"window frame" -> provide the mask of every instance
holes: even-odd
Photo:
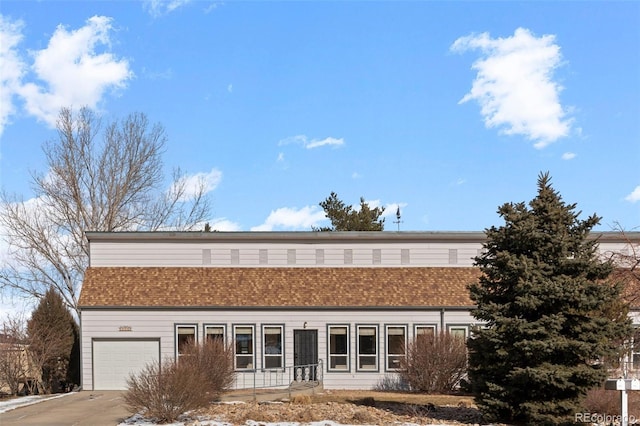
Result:
[[[470,334],[471,326],[468,324],[448,324],[447,327],[447,333],[451,335],[455,335],[454,334],[453,330],[464,330],[464,337],[465,343],[468,338],[469,338]]]
[[[261,327],[261,331],[262,363],[262,371],[275,371],[280,370],[285,371],[285,324],[262,324]],[[280,354],[268,354],[266,350],[266,329],[270,328],[278,328],[280,331]],[[280,367],[267,367],[266,365],[267,357],[272,358],[280,358]]]
[[[380,354],[379,333],[379,324],[356,324],[356,371],[361,372],[379,372],[380,370],[379,358]],[[374,344],[375,352],[374,354],[365,354],[361,353],[361,341],[360,343],[361,331],[363,329],[373,329],[375,334]],[[361,368],[361,357],[371,357],[375,359],[375,368]]]
[[[192,336],[195,344],[199,343],[198,342],[198,323],[174,323],[174,359],[178,361],[183,354],[180,353],[180,342],[179,335],[184,333],[179,333],[179,329],[183,328],[186,329],[193,329],[193,334]]]
[[[408,328],[407,324],[385,324],[385,371],[394,372],[400,371],[402,370],[400,366],[396,367],[390,367],[390,361],[391,357],[397,357],[404,358],[406,361],[407,354],[408,332]],[[389,349],[389,338],[392,334],[389,333],[389,329],[393,329],[394,328],[403,329],[404,346],[404,350],[402,354],[390,354]]]
[[[327,324],[327,372],[338,372],[347,373],[351,372],[351,364],[350,360],[351,354],[350,328],[350,324]],[[346,329],[346,354],[331,353],[331,328],[339,329]],[[331,367],[332,363],[331,364],[332,357],[346,357],[346,368],[339,368]]]
[[[632,341],[630,357],[629,362],[630,360],[630,367],[635,370],[640,370],[640,324],[633,324],[633,330]]]
[[[232,324],[233,340],[233,345],[234,367],[235,371],[256,371],[256,324]],[[251,345],[249,353],[237,353],[238,345],[237,337],[238,335],[237,330],[240,328],[251,328]],[[238,365],[238,356],[246,357],[251,356],[252,358],[251,367],[239,368]]]
[[[227,328],[226,324],[214,323],[205,323],[207,324],[203,324],[203,342],[207,342],[208,340],[207,338],[209,334],[207,333],[207,329],[214,328],[222,328],[222,338],[223,344],[226,348],[227,342]]]

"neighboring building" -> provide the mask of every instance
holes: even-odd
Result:
[[[400,360],[405,356],[406,343],[419,334],[446,331],[466,336],[474,324],[467,286],[478,278],[479,272],[473,265],[473,258],[481,253],[485,235],[481,232],[200,232],[102,233],[89,232],[90,266],[86,272],[80,300],[82,360],[82,385],[85,390],[124,389],[129,373],[139,371],[146,362],[179,357],[185,341],[219,338],[234,346],[234,362],[240,381],[247,373],[261,380],[294,365],[322,363],[324,388],[349,389],[370,389],[397,371]],[[605,233],[600,238],[601,253],[623,251],[627,244],[616,233]],[[640,311],[634,311],[634,324],[640,324]]]

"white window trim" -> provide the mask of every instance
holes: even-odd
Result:
[[[273,371],[278,370],[283,370],[283,372],[285,368],[284,361],[284,349],[285,345],[284,338],[284,325],[278,324],[266,324],[262,326],[262,362],[263,370]],[[273,329],[276,328],[280,330],[280,337],[281,341],[280,354],[267,354],[266,349],[266,329]],[[266,357],[273,358],[280,357],[280,367],[266,367]]]
[[[327,371],[338,372],[351,372],[350,363],[350,326],[347,324],[331,324],[327,326],[327,350],[328,356]],[[332,354],[330,341],[331,337],[331,329],[346,329],[346,354]],[[331,365],[332,365],[331,360],[333,356],[338,357],[346,357],[346,368],[332,368]]]
[[[356,371],[363,372],[380,372],[379,363],[379,326],[375,324],[363,324],[361,325],[356,325]],[[375,334],[375,354],[361,354],[360,349],[360,341],[361,329],[373,329]],[[361,368],[360,365],[361,365],[360,358],[362,357],[375,357],[375,364],[374,368]]]
[[[234,364],[234,369],[238,371],[251,371],[255,370],[256,357],[256,353],[255,324],[233,324],[233,342]],[[251,353],[247,354],[237,354],[237,328],[251,328]],[[237,360],[238,356],[249,356],[250,354],[252,357],[252,362],[249,367],[245,368],[237,368]]]
[[[389,324],[385,326],[385,371],[399,371],[402,369],[399,367],[395,368],[389,367],[390,363],[390,357],[404,357],[406,360],[407,352],[408,329],[407,325],[401,324]],[[389,337],[390,336],[389,329],[394,329],[392,328],[402,329],[404,338],[404,350],[403,354],[389,354]]]

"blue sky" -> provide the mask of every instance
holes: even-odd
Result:
[[[0,175],[2,189],[30,197],[30,170],[46,171],[40,144],[57,136],[52,126],[60,106],[91,106],[108,121],[138,111],[164,126],[169,139],[164,159],[168,171],[177,166],[190,175],[208,179],[213,206],[210,222],[218,230],[310,230],[312,225],[327,225],[318,203],[334,191],[347,203],[357,203],[362,195],[370,204],[387,207],[386,230],[396,230],[395,213],[399,205],[402,213],[401,230],[480,230],[502,223],[495,210],[506,201],[528,201],[535,196],[537,174],[548,170],[558,191],[587,215],[595,213],[603,217],[600,229],[609,230],[617,222],[630,231],[640,224],[640,2],[597,2],[273,1],[8,1],[1,1],[0,86]]]

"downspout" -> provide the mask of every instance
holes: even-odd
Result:
[[[440,315],[440,333],[444,333],[445,331],[445,308],[441,308]]]

